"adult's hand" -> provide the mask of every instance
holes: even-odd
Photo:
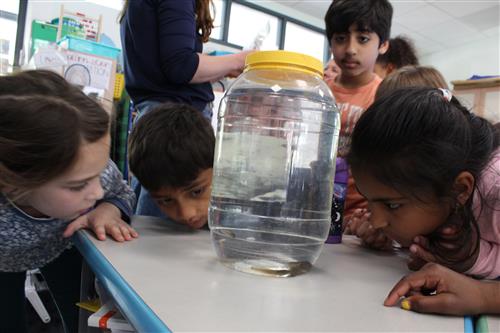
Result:
[[[243,72],[245,64],[245,60],[248,54],[255,52],[253,49],[232,54],[218,56],[214,56],[203,54],[198,54],[199,58],[199,62],[198,67],[190,83],[196,83],[211,82],[227,76],[232,77],[236,77]]]

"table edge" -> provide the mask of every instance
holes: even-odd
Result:
[[[161,332],[170,333],[172,332],[154,312],[130,286],[114,268],[108,260],[104,256],[94,245],[88,237],[85,231],[78,231],[72,238],[73,242],[99,280],[110,293],[121,312],[138,332]]]

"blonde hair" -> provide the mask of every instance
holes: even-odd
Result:
[[[382,82],[379,86],[376,93],[375,100],[389,94],[396,89],[411,87],[422,87],[443,88],[448,89],[448,86],[444,78],[440,72],[433,67],[423,66],[405,66],[389,74]]]

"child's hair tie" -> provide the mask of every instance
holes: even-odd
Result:
[[[452,96],[452,94],[448,89],[438,88],[441,92],[443,94],[443,98],[448,102],[451,102]]]

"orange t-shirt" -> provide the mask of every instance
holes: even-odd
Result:
[[[341,126],[339,138],[338,156],[344,157],[347,153],[350,147],[351,136],[355,125],[363,112],[373,103],[377,89],[382,80],[381,78],[374,74],[373,79],[367,84],[358,88],[350,89],[345,88],[338,85],[332,79],[328,84],[334,96],[341,115]],[[367,204],[366,200],[359,193],[356,188],[351,173],[349,177],[343,217],[347,220],[356,208],[366,208]]]

